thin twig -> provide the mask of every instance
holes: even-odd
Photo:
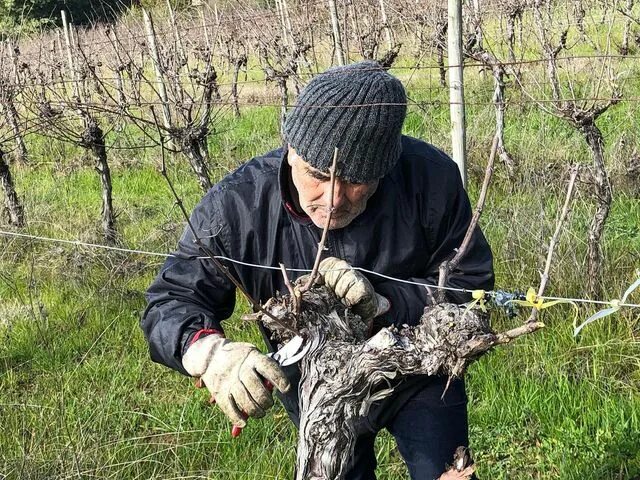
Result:
[[[296,294],[288,276],[285,265],[283,263],[279,263],[281,271],[283,276],[284,282],[290,294],[294,307],[293,309],[296,314],[299,312],[298,297]]]
[[[498,334],[495,341],[492,345],[498,345],[505,344],[510,342],[514,339],[523,335],[532,333],[545,327],[545,324],[541,322],[529,322],[513,329]]]
[[[546,260],[544,270],[542,274],[539,288],[537,294],[540,298],[544,293],[545,289],[548,282],[551,264],[555,248],[558,242],[562,228],[570,209],[570,205],[577,176],[579,172],[579,165],[572,165],[570,172],[570,176],[564,203],[563,207],[556,224],[556,228],[549,242]],[[534,307],[528,320],[528,323],[535,322],[537,318],[538,310]]]
[[[627,12],[620,8],[615,9],[620,13],[639,25],[640,25],[640,20],[639,20],[635,18]]]
[[[489,185],[493,174],[493,169],[500,135],[496,134],[493,139],[490,155],[485,172],[483,183],[476,207],[460,247],[458,248],[455,256],[450,260],[446,260],[442,262],[439,268],[439,274],[437,298],[439,303],[443,302],[445,292],[443,288],[446,284],[449,275],[459,264],[466,253],[485,205]]]
[[[306,285],[300,289],[300,293],[302,293],[309,290],[314,283],[318,275],[318,271],[322,253],[324,250],[329,228],[334,210],[333,200],[336,176],[336,171],[338,152],[338,148],[335,147],[332,165],[330,168],[330,204],[328,208],[327,219],[320,241],[318,244],[318,249],[313,268]]]
[[[210,250],[202,241],[198,235],[183,204],[172,183],[167,172],[166,167],[164,141],[155,111],[152,107],[151,110],[160,139],[160,143],[162,155],[162,162],[161,173],[167,182],[176,202],[184,217],[192,233],[195,242],[198,246],[209,258],[213,263],[217,269],[223,273],[249,301],[254,309],[259,311],[270,318],[274,323],[283,329],[296,336],[299,333],[288,326],[265,309],[256,301],[253,298],[244,287],[231,273],[228,268],[215,257],[215,253]]]

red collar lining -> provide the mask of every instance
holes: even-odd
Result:
[[[296,211],[294,207],[290,202],[285,200],[284,204],[286,209],[291,215],[300,220],[309,220],[310,218],[306,213],[302,214]]]

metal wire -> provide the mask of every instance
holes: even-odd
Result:
[[[30,239],[55,243],[60,243],[86,247],[95,248],[133,254],[139,254],[151,256],[181,258],[180,256],[172,254],[110,246],[85,242],[78,240],[68,240],[0,230],[0,235],[4,236]],[[442,286],[392,277],[387,275],[360,267],[352,267],[352,269],[367,273],[400,283],[410,284],[425,287],[465,293],[471,293],[475,290],[462,288]],[[607,305],[611,305],[611,301],[577,298],[543,296],[538,297],[545,300],[563,300],[569,302],[589,304]],[[282,270],[278,267],[245,262],[224,256],[216,255],[215,259],[228,261],[235,264],[246,266],[253,268],[272,270]],[[287,267],[286,270],[296,272],[309,273],[312,269],[292,268]],[[640,308],[640,304],[620,303],[619,307]],[[493,296],[497,293],[494,289],[489,291],[484,291],[485,294]],[[195,259],[208,259],[211,257],[205,256],[192,257]]]

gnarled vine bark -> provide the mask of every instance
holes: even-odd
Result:
[[[277,297],[268,302],[268,311],[283,323],[295,321],[300,332],[310,344],[309,351],[300,362],[302,377],[299,388],[300,432],[297,453],[297,480],[316,480],[341,479],[353,453],[357,419],[366,415],[372,403],[384,399],[394,392],[388,385],[389,381],[415,375],[462,375],[469,364],[496,345],[506,343],[521,335],[535,331],[543,326],[540,322],[532,322],[502,334],[494,332],[490,327],[487,314],[477,309],[446,303],[426,307],[418,325],[414,327],[385,327],[371,338],[367,338],[368,328],[357,315],[352,314],[327,287],[319,286],[307,291],[301,298],[302,304],[297,319],[294,310],[294,303],[290,296]],[[280,342],[286,342],[292,335],[266,317],[262,320]]]

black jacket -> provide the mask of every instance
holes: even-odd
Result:
[[[389,276],[432,284],[437,282],[438,267],[461,244],[472,214],[468,198],[462,186],[457,166],[447,155],[427,143],[404,136],[402,155],[393,170],[380,180],[378,188],[367,204],[366,210],[345,228],[329,231],[326,256],[339,257],[351,264]],[[321,232],[308,217],[293,212],[289,186],[290,168],[284,157],[286,150],[278,149],[249,161],[215,185],[205,196],[192,213],[191,220],[199,235],[216,254],[245,262],[276,267],[282,262],[287,268],[311,269]],[[195,258],[203,255],[194,242],[191,231],[187,228],[181,238],[174,258],[170,256],[146,294],[148,305],[141,322],[153,360],[186,374],[181,363],[182,354],[195,332],[203,328],[223,329],[221,322],[232,315],[235,304],[235,287],[208,260]],[[391,300],[390,322],[416,324],[429,298],[424,287],[397,282],[373,275],[367,275],[377,291]],[[478,228],[467,254],[449,280],[449,286],[490,289],[493,285],[492,253],[483,235]],[[256,268],[225,262],[251,295],[260,302],[266,301],[277,291],[286,292],[281,271]],[[449,294],[451,301],[463,302],[469,299],[461,295]],[[291,273],[294,279],[303,273]]]

